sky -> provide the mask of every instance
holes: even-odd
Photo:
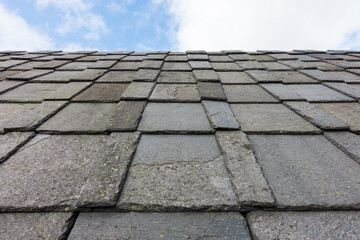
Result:
[[[200,50],[216,51],[221,50],[277,50],[310,49],[326,50],[333,49],[360,50],[360,0],[174,0],[15,0],[0,0],[0,50],[25,50],[29,51],[49,49],[59,49],[67,51],[89,50],[108,51],[131,50],[138,51],[169,50],[173,51]]]

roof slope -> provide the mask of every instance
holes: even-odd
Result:
[[[202,51],[172,52],[98,52],[86,51],[74,52],[50,51],[28,52],[10,51],[0,52],[0,223],[1,239],[199,239],[360,239],[360,52],[346,51],[329,51],[295,50],[290,52],[272,51],[245,52],[241,51],[206,52]]]

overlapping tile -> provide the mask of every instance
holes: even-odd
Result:
[[[251,77],[244,72],[217,72],[217,74],[219,77],[222,84],[254,84],[255,82]]]
[[[96,83],[72,99],[73,101],[88,102],[116,102],[120,101],[120,99],[123,93],[127,88],[129,84],[125,83]],[[0,98],[1,100],[1,95]]]
[[[206,111],[208,117],[214,129],[239,129],[239,126],[240,127],[233,114],[228,103],[227,102],[219,101],[213,101],[204,100],[202,103]]]
[[[1,163],[14,153],[15,151],[25,143],[32,137],[34,136],[34,133],[30,132],[10,132],[12,133],[1,134],[0,137],[0,163]]]
[[[155,86],[155,83],[151,82],[132,82],[127,88],[124,92],[121,97],[121,99],[134,100],[144,100],[148,99]]]
[[[152,96],[148,99],[151,101],[177,102],[200,102],[200,97],[197,88],[196,84],[157,84],[151,95]]]
[[[224,85],[223,87],[229,103],[262,103],[260,102],[269,103],[278,102],[278,100],[273,97],[258,85]]]
[[[193,73],[194,74],[197,81],[217,82],[219,82],[220,81],[218,76],[216,72],[212,70],[194,70]]]
[[[131,82],[135,79],[136,71],[110,71],[106,73],[98,79],[97,78],[96,82],[120,82],[118,83],[127,82]]]
[[[161,71],[161,72],[157,80],[158,83],[177,83],[181,84],[188,83],[196,83],[196,80],[194,74],[191,72],[187,72],[169,71]]]
[[[215,100],[226,101],[227,99],[222,86],[220,83],[212,82],[198,82],[197,84],[200,96],[202,100]]]
[[[344,83],[330,82],[326,82],[328,83],[324,83],[324,85],[340,92],[354,98],[359,99],[360,99],[360,84],[350,84]]]
[[[325,137],[352,158],[360,163],[360,136],[357,135],[347,131],[340,131],[338,132],[326,132],[324,133]]]
[[[288,101],[293,100],[305,100],[305,98],[304,98],[299,95],[293,90],[286,85],[282,84],[274,83],[270,83],[268,84],[260,84],[261,88],[262,87],[270,93],[276,98],[279,100],[283,101],[286,100]]]
[[[5,80],[6,81],[0,81],[0,94],[13,89],[27,82],[25,81],[12,81],[14,80],[9,81]]]

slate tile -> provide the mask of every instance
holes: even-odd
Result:
[[[120,61],[136,62],[140,62],[142,61],[146,58],[146,54],[142,55],[133,55],[127,56]]]
[[[172,239],[176,240],[185,239],[204,239],[208,238],[217,239],[235,239],[250,240],[245,221],[239,213],[81,213],[78,218],[68,240],[75,239],[97,239],[101,238],[110,239]]]
[[[338,66],[342,68],[349,69],[353,68],[357,69],[355,68],[360,68],[360,62],[358,61],[352,61],[336,60],[330,60],[332,61],[328,61],[328,63]],[[358,60],[360,60],[359,57]]]
[[[234,54],[229,54],[229,57],[236,61],[244,61],[255,60],[250,55],[245,53],[241,53],[237,54],[238,53],[232,53]]]
[[[136,72],[138,71],[110,71],[106,73],[98,79],[97,78],[96,82],[110,82],[127,83],[132,82],[135,78]]]
[[[348,69],[347,71],[351,73],[356,73],[354,74],[360,75],[360,69]]]
[[[27,60],[31,60],[44,56],[44,54],[38,54],[24,53],[26,54],[21,54],[11,55],[10,58],[12,59]]]
[[[180,133],[189,132],[214,132],[206,116],[204,109],[200,103],[149,103],[145,109],[140,123],[138,129],[144,132],[182,132]]]
[[[74,98],[73,97],[73,101],[98,102],[116,102],[120,101],[121,96],[128,86],[130,84],[124,83],[96,83],[78,95]],[[1,100],[1,95],[0,98]]]
[[[305,100],[304,98],[299,95],[293,90],[286,85],[282,84],[272,83],[268,83],[270,84],[260,84],[260,86],[270,93],[277,99],[283,101],[287,100],[288,101],[301,100]]]
[[[31,132],[10,132],[5,134],[0,134],[0,164],[13,154],[19,148],[24,144],[31,138],[35,135]]]
[[[319,70],[301,70],[302,73],[309,75],[309,76],[321,81],[339,81],[344,82],[342,81],[348,82],[352,82],[357,83],[355,82],[360,82],[360,76],[347,72],[326,72]]]
[[[357,135],[347,131],[343,131],[337,132],[339,131],[333,132],[325,132],[324,135],[327,139],[348,155],[350,157],[356,161],[360,162],[360,136]]]
[[[219,77],[222,84],[247,84],[256,83],[249,75],[244,72],[217,72],[217,74]]]
[[[275,59],[267,55],[263,54],[252,54],[251,56],[250,54],[250,59],[253,60],[255,60],[261,62],[268,62],[275,61]]]
[[[150,98],[148,99],[151,101],[156,101],[177,102],[200,102],[200,98],[198,90],[196,84],[157,84]]]
[[[208,53],[204,50],[188,50],[184,53],[189,54],[206,54]]]
[[[43,122],[61,108],[65,103],[64,101],[47,101],[40,104],[30,104],[8,103],[0,103],[0,132],[4,132],[6,130],[33,130],[35,127]]]
[[[239,67],[243,70],[265,70],[266,68],[262,63],[255,61],[237,61],[236,64],[240,66]]]
[[[257,159],[272,190],[276,199],[277,206],[281,208],[308,209],[340,209],[359,208],[360,195],[359,184],[360,165],[332,144],[322,135],[303,136],[285,135],[253,135],[248,137],[254,149]]]
[[[34,69],[36,70],[31,70],[22,72],[15,75],[9,76],[8,75],[7,79],[14,80],[30,80],[34,78],[42,76],[52,72],[52,70],[40,70]]]
[[[22,71],[6,70],[4,71],[0,71],[0,80],[5,80],[6,78],[10,76],[15,75],[22,72]]]
[[[194,70],[193,72],[195,77],[197,81],[202,81],[215,82],[219,82],[220,80],[217,74],[214,70]]]
[[[321,133],[320,129],[314,126],[292,111],[281,104],[230,104],[231,108],[243,131],[247,133],[291,133],[295,134],[300,133]]]
[[[202,210],[209,209],[215,210],[237,209],[237,200],[232,188],[230,180],[214,136],[212,135],[142,135],[126,182],[124,188],[117,205],[117,209],[129,209],[159,211],[173,211],[189,209],[196,210]]]
[[[140,69],[160,69],[163,64],[163,62],[161,61],[154,61],[146,60],[142,62],[139,66]]]
[[[294,60],[298,59],[297,56],[288,54],[286,53],[276,53],[274,54],[269,54],[269,56],[277,60]]]
[[[350,126],[350,130],[354,132],[359,132],[360,134],[360,123],[359,119],[360,113],[360,104],[358,103],[318,103],[320,104],[316,104],[316,106],[322,108],[333,116],[337,118]]]
[[[41,102],[45,100],[67,100],[71,98],[84,89],[90,85],[90,83],[73,82],[69,83],[28,83],[21,86],[15,89],[0,95],[0,101],[11,102]]]
[[[320,62],[305,62],[305,66],[307,66],[309,68],[317,68],[318,70],[327,71],[339,71],[343,70],[342,68],[332,64],[324,62],[318,61]]]
[[[117,61],[122,59],[127,56],[126,55],[118,54],[108,54],[110,55],[102,56],[96,56],[98,61],[99,59],[100,61],[104,60],[115,60]],[[81,60],[85,61],[89,61],[87,59],[93,56],[89,56],[84,58],[78,59],[75,61],[81,61]]]
[[[74,209],[78,206],[82,207],[109,206],[115,205],[119,191],[119,186],[123,183],[126,171],[129,165],[139,138],[139,133],[113,133],[109,135],[38,135],[30,141],[0,166],[1,179],[4,184],[0,191],[0,209],[7,210],[23,211],[48,209],[66,211]]]
[[[316,54],[309,54],[309,56],[323,60],[340,60],[343,58],[338,57],[338,56],[326,53],[318,53]]]
[[[4,213],[0,214],[0,232],[3,239],[61,239],[63,236],[63,228],[72,215],[71,213],[63,213],[57,212],[59,213]]]
[[[25,63],[24,63],[11,68],[9,69],[14,70],[31,70],[48,62],[40,61],[30,61]]]
[[[0,94],[13,89],[20,85],[24,84],[25,83],[27,82],[25,81],[8,81],[4,80],[6,81],[0,81]],[[1,94],[0,96],[1,98]]]
[[[103,60],[95,62],[88,67],[88,68],[95,69],[107,69],[112,67],[117,61],[113,60]]]
[[[228,100],[228,102],[233,103],[259,103],[261,102],[265,103],[278,102],[278,100],[273,97],[263,89],[259,86],[255,85],[224,85],[224,90]]]
[[[135,77],[134,81],[155,81],[159,75],[160,74],[160,70],[146,69],[139,69],[136,74]]]
[[[289,67],[280,63],[276,62],[262,62],[262,64],[267,70],[274,71],[291,70],[293,69]]]
[[[138,70],[140,63],[138,62],[125,62],[121,61],[117,63],[110,69],[115,70],[124,70],[133,71]]]
[[[288,85],[289,88],[296,92],[296,93],[310,102],[333,102],[350,101],[354,101],[354,99],[345,95],[320,84],[296,84],[292,85]]]
[[[188,61],[188,57],[185,55],[170,55],[166,57],[165,60],[165,61],[170,62],[186,62]]]
[[[213,68],[208,61],[189,61],[189,63],[192,69],[204,70],[209,69],[213,69]]]
[[[212,62],[233,62],[233,60],[229,57],[225,55],[210,55],[209,57],[209,61]]]
[[[319,59],[312,57],[308,55],[296,55],[296,56],[298,60],[306,62],[308,61],[312,62],[310,61],[320,61]]]
[[[71,71],[75,71],[84,70],[90,67],[95,63],[93,62],[70,62],[56,69],[58,70]]]
[[[219,71],[239,71],[242,69],[236,63],[230,62],[212,62],[211,64],[214,69],[214,70]]]
[[[322,109],[314,105],[307,102],[285,102],[284,104],[297,113],[313,124],[323,129],[328,130],[332,130],[347,129],[350,127],[349,126],[335,117],[334,117]]]
[[[131,131],[136,129],[139,120],[142,112],[147,102],[139,101],[120,101],[118,104],[114,103],[72,103],[70,104],[42,125],[36,130],[49,133],[56,132],[62,132],[73,133],[84,132],[95,133],[107,131]]]
[[[355,211],[319,211],[313,212],[309,211],[305,212],[275,212],[255,211],[257,212],[252,212],[247,216],[251,231],[255,239],[312,239],[316,240],[325,239],[356,239],[360,238],[360,213]]]
[[[240,131],[217,131],[216,134],[217,141],[224,155],[227,168],[230,174],[229,175],[232,182],[241,207],[252,206],[273,206],[275,203],[271,190],[266,181],[261,170],[261,169],[256,160],[251,146],[245,134]]]
[[[281,82],[281,81],[273,72],[265,70],[249,70],[244,72],[248,73],[256,82],[276,82]]]
[[[77,71],[77,73],[70,77],[70,80],[79,81],[93,81],[97,79],[103,75],[108,71],[104,69],[87,69],[83,71]]]
[[[345,53],[343,54],[335,54],[335,56],[337,56],[347,61],[359,61],[360,59],[360,58],[355,56],[345,55]],[[333,61],[338,61],[336,60],[330,60]]]
[[[52,61],[43,62],[39,65],[34,67],[36,69],[54,69],[62,66],[70,62],[66,60],[50,60]]]
[[[324,85],[342,93],[357,99],[360,99],[360,84],[350,84],[334,82],[326,82],[328,83],[324,83]]]
[[[315,69],[316,67],[317,66],[306,64],[308,63],[303,61],[297,60],[281,60],[277,62],[285,65],[294,69]]]
[[[163,71],[191,71],[191,69],[190,65],[186,62],[165,62],[162,68]]]
[[[147,54],[145,58],[143,59],[146,60],[163,60],[165,59],[167,55],[165,54]]]
[[[38,77],[32,80],[32,82],[69,82],[70,80],[71,79],[78,74],[79,74],[79,71],[55,71],[51,73],[40,77]]]
[[[214,129],[239,129],[239,125],[234,116],[232,112],[228,103],[227,102],[219,101],[213,101],[204,100],[202,103],[206,111],[208,117]]]
[[[304,74],[300,73],[296,71],[273,71],[272,74],[273,75],[283,83],[318,83],[318,81],[309,77]]]
[[[216,100],[225,101],[228,99],[227,98],[222,87],[220,83],[206,82],[198,82],[197,84],[200,96],[202,100]]]
[[[195,54],[187,54],[187,56],[190,62],[191,61],[208,61],[209,59],[208,55],[206,54],[197,54],[193,53]]]
[[[161,72],[157,80],[158,83],[180,83],[178,84],[185,83],[195,83],[197,82],[193,73],[191,72],[185,72],[167,71],[161,71]]]
[[[149,98],[151,93],[153,90],[155,86],[155,83],[149,82],[132,82],[127,88],[124,92],[121,97],[121,99],[138,100],[143,99],[145,100]]]

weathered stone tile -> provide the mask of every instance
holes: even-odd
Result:
[[[106,102],[116,102],[120,101],[121,96],[128,86],[130,84],[124,83],[119,83],[121,84],[113,83],[96,83],[72,99],[75,101],[85,101]],[[1,100],[1,95],[0,98]]]
[[[222,87],[220,83],[206,82],[198,82],[197,84],[199,92],[201,99],[206,100],[221,100],[225,101],[228,99],[227,98]]]
[[[360,239],[360,212],[346,211],[310,212],[273,212],[257,211],[255,212],[251,212],[248,216],[248,221],[253,235],[255,239],[311,239],[315,240],[330,239]]]
[[[134,81],[155,81],[160,73],[160,70],[146,69],[139,69],[136,74],[135,77]]]
[[[294,71],[273,71],[272,74],[278,79],[282,81],[280,82],[287,83],[318,83],[318,81],[313,79],[309,77],[304,74]]]
[[[239,125],[234,116],[232,112],[228,103],[227,102],[219,101],[202,101],[202,103],[205,109],[209,119],[214,129],[239,129]]]
[[[238,197],[240,206],[271,206],[275,204],[275,202],[270,189],[263,175],[260,167],[257,163],[250,144],[244,133],[240,131],[217,131],[216,134],[217,141],[224,154],[226,166],[230,173],[229,175],[235,189],[237,197]]]
[[[219,71],[239,71],[242,69],[236,63],[230,62],[212,62],[211,64],[214,69],[214,70]]]
[[[163,71],[191,71],[191,69],[190,65],[186,62],[165,62],[162,68]]]
[[[266,69],[269,70],[273,71],[274,70],[291,70],[293,69],[289,67],[280,63],[276,62],[262,62],[262,65],[265,66]]]
[[[54,69],[62,66],[70,62],[66,60],[50,60],[52,61],[43,62],[39,65],[33,68],[42,69]]]
[[[117,207],[121,209],[151,210],[153,211],[166,210],[170,211],[186,209],[202,210],[207,209],[217,210],[229,208],[233,209],[237,207],[237,199],[232,189],[230,180],[226,171],[221,153],[216,143],[215,137],[211,135],[143,135],[140,140],[129,174],[119,201]]]
[[[98,79],[97,78],[96,82],[117,82],[121,83],[126,82],[124,83],[131,82],[135,79],[135,76],[137,71],[110,71],[106,73]]]
[[[81,213],[78,218],[70,234],[69,239],[126,239],[171,239],[175,240],[188,239],[204,239],[208,238],[215,239],[233,239],[250,240],[245,221],[239,213]]]
[[[191,72],[164,71],[161,71],[161,72],[157,80],[158,83],[196,83],[196,80],[193,73]]]
[[[297,56],[288,54],[286,53],[277,53],[273,54],[269,54],[269,56],[276,59],[277,60],[294,60],[298,59]]]
[[[301,70],[301,72],[310,76],[318,80],[323,81],[339,81],[352,82],[357,83],[355,82],[360,82],[360,76],[347,72],[326,72],[319,70]]]
[[[136,129],[139,120],[142,112],[146,104],[144,101],[120,101],[118,104],[114,103],[72,103],[65,108],[38,128],[37,130],[43,132],[66,132],[70,133],[85,132],[123,131],[131,131]]]
[[[360,136],[357,135],[347,131],[342,131],[344,132],[325,132],[324,135],[328,140],[334,144],[340,149],[343,151],[349,156],[360,163]]]
[[[266,68],[262,63],[255,61],[238,61],[235,63],[239,65],[241,69],[246,70],[265,70]]]
[[[360,75],[360,69],[349,69],[346,71],[357,74],[358,75]],[[356,83],[356,82],[355,81],[355,83]]]
[[[93,81],[105,74],[108,71],[104,69],[87,69],[83,71],[77,71],[77,74],[74,75],[70,77],[70,80],[81,81]]]
[[[214,70],[194,70],[193,72],[197,81],[206,81],[215,82],[219,82],[219,78],[217,74]]]
[[[85,56],[85,54],[65,54],[63,55],[59,55],[54,58],[56,60],[74,60]]]
[[[236,61],[245,61],[254,60],[249,54],[243,53],[238,53],[240,54],[232,53],[234,54],[229,54],[229,57]]]
[[[145,109],[140,123],[138,129],[144,132],[210,132],[214,132],[206,116],[204,109],[200,103],[149,103]]]
[[[144,60],[164,60],[166,58],[167,54],[157,54],[159,53],[154,54],[150,54],[150,51],[146,56]]]
[[[140,63],[138,62],[125,62],[121,61],[119,62],[112,67],[111,70],[123,70],[134,71],[138,70]]]
[[[281,80],[272,72],[265,70],[251,70],[247,71],[244,71],[247,73],[252,77],[254,78],[256,82],[281,82]]]
[[[107,69],[112,67],[117,61],[113,60],[103,60],[95,62],[93,64],[88,67],[88,68],[97,69]]]
[[[199,54],[193,53],[195,54],[187,54],[187,56],[190,62],[191,61],[205,61],[209,60],[209,58],[207,54]]]
[[[126,171],[129,165],[139,138],[139,133],[114,133],[110,135],[37,135],[0,166],[2,186],[0,190],[0,209],[8,211],[34,210],[46,209],[67,211],[79,206],[115,206],[119,190],[119,186],[123,183]]]
[[[0,101],[11,102],[41,102],[45,100],[67,100],[71,98],[88,86],[91,83],[71,82],[69,83],[28,83],[21,86],[13,90],[7,92],[1,95],[0,96]]]
[[[346,101],[354,101],[354,99],[345,95],[320,84],[296,84],[292,85],[287,85],[289,88],[296,92],[296,93],[310,102],[334,102],[339,101],[337,102]]]
[[[63,213],[57,212],[59,213],[4,213],[0,214],[0,232],[2,239],[50,239],[54,240],[59,239],[63,236],[63,228],[72,215],[71,213]]]
[[[242,84],[255,83],[255,81],[248,75],[244,72],[217,72],[217,73],[220,78],[222,84]]]
[[[170,55],[166,57],[165,60],[165,61],[170,62],[186,62],[188,61],[188,57],[185,55],[174,55],[172,56]]]
[[[52,72],[52,70],[42,70],[34,69],[36,70],[31,70],[19,73],[15,75],[9,76],[8,75],[7,79],[18,80],[28,80],[45,75]]]
[[[60,108],[67,102],[61,101],[46,101],[40,104],[34,104],[4,103],[0,103],[0,132],[4,132],[4,130],[32,130],[56,112]]]
[[[299,95],[293,90],[286,85],[282,84],[272,83],[268,83],[270,84],[260,84],[260,86],[267,90],[269,92],[276,98],[282,101],[289,100],[305,100],[304,98]]]
[[[307,62],[310,61],[310,62],[315,61],[320,61],[319,59],[306,55],[296,55],[296,58],[301,61]]]
[[[0,94],[13,89],[20,85],[24,84],[25,83],[27,82],[25,81],[13,81],[15,80],[10,81],[4,80],[6,81],[0,81]]]
[[[140,62],[143,61],[146,57],[146,53],[143,54],[145,55],[135,55],[127,56],[120,61],[136,62]]]
[[[55,71],[51,73],[34,79],[33,78],[32,82],[69,82],[73,77],[79,73],[79,71]]]
[[[200,102],[200,97],[197,88],[196,84],[157,84],[149,100],[152,101],[158,101],[179,102]]]
[[[273,102],[278,102],[278,100],[273,97],[263,89],[259,86],[255,85],[224,85],[224,90],[228,100],[228,102],[233,103],[255,103],[264,102],[268,103]]]
[[[317,54],[309,54],[309,56],[323,60],[340,60],[343,58],[338,57],[338,56],[326,53],[319,53]]]
[[[31,61],[24,63],[11,68],[11,70],[31,70],[38,67],[39,66],[43,65],[43,64],[48,62],[40,61]]]
[[[155,86],[155,83],[151,82],[132,82],[127,88],[124,92],[121,97],[121,99],[125,99],[134,100],[144,99],[144,100],[149,98],[151,93]]]
[[[360,173],[360,165],[332,144],[322,135],[303,136],[285,135],[253,135],[248,137],[254,149],[257,159],[274,194],[278,207],[285,208],[328,209],[341,208],[339,209],[355,208],[359,208],[360,204],[360,181],[358,177]]]
[[[213,69],[213,68],[208,61],[189,61],[189,63],[192,69]]]
[[[22,72],[22,71],[6,70],[2,71],[0,71],[0,80],[7,80],[5,79],[9,76],[15,75]]]
[[[315,69],[316,67],[317,66],[307,64],[308,62],[297,60],[281,60],[277,62],[280,63],[284,65],[288,66],[294,69]]]
[[[350,130],[354,132],[359,132],[360,134],[360,123],[359,119],[360,113],[360,104],[358,103],[320,103],[315,105],[323,109],[332,115],[350,126]]]
[[[320,61],[318,62],[305,62],[305,63],[306,68],[317,68],[318,70],[327,71],[339,71],[343,70],[342,68],[332,64],[325,62]]]
[[[275,59],[267,55],[263,54],[256,54],[254,55],[250,55],[250,59],[253,60],[255,60],[261,62],[268,62],[275,61]]]
[[[14,153],[15,151],[30,139],[30,138],[34,136],[34,133],[30,132],[11,132],[9,133],[0,135],[0,163],[1,163]]]
[[[212,62],[233,62],[233,60],[229,57],[225,55],[210,55],[209,57],[209,61]]]
[[[360,68],[360,62],[358,61],[352,61],[336,60],[332,60],[330,61],[326,61],[329,63],[340,67],[343,68],[347,69],[352,68]],[[359,57],[358,60],[360,60]]]
[[[349,127],[347,124],[334,117],[322,109],[314,105],[307,102],[285,102],[284,104],[297,113],[313,124],[321,128],[326,130],[337,129],[348,129]]]
[[[0,68],[8,68],[16,66],[24,63],[28,61],[25,60],[9,60],[5,61],[0,61]]]
[[[30,60],[38,58],[44,56],[44,54],[38,54],[26,53],[24,54],[19,54],[11,55],[10,58],[13,59],[28,60]]]
[[[342,93],[350,96],[357,99],[360,99],[360,84],[350,84],[334,82],[328,82],[323,84]]]
[[[75,71],[84,70],[90,67],[95,63],[93,62],[70,62],[56,69],[59,69],[57,70],[71,71]]]
[[[247,133],[254,133],[258,132],[271,133],[321,133],[320,129],[314,126],[292,111],[281,104],[231,104],[231,108],[243,131]]]
[[[163,63],[163,61],[158,61],[146,60],[142,62],[139,66],[140,69],[160,69],[162,67]]]

